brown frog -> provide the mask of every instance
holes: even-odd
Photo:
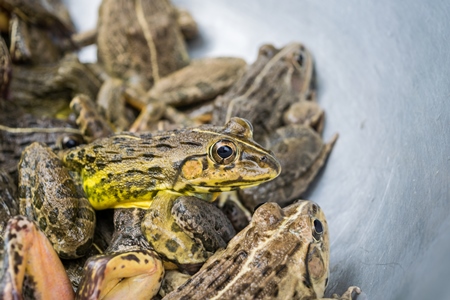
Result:
[[[29,112],[34,113],[40,116],[52,114],[55,110],[54,107],[60,104],[67,107],[71,99],[76,95],[80,93],[85,94],[91,98],[95,99],[102,83],[101,80],[79,61],[75,54],[69,54],[56,62],[49,64],[37,66],[21,66],[15,65],[12,69],[12,78],[10,83],[8,99],[16,103]]]
[[[10,51],[12,58],[15,63],[27,63],[35,65],[57,62],[63,56],[65,52],[75,50],[75,45],[71,42],[70,37],[74,32],[74,27],[69,14],[62,1],[57,0],[49,1],[7,0],[0,1],[1,12],[1,16],[5,21],[4,23],[9,25],[8,28],[1,28],[4,32],[9,31],[8,39]]]
[[[319,134],[323,123],[323,112],[315,101],[313,62],[311,54],[304,46],[298,43],[292,43],[278,50],[271,45],[265,45],[260,48],[258,58],[248,69],[241,79],[224,95],[216,99],[212,123],[220,122],[234,116],[248,118],[255,127],[254,134],[255,140],[272,150],[277,157],[281,157],[282,167],[282,172],[278,178],[273,181],[245,191],[237,191],[239,200],[251,211],[259,204],[275,199],[283,207],[304,192],[324,163],[330,152],[337,136],[333,137],[328,144],[324,144]],[[236,197],[224,194],[221,200],[225,202]]]
[[[329,272],[329,235],[327,223],[323,212],[318,205],[310,201],[299,201],[282,209],[275,203],[267,203],[259,207],[253,216],[251,223],[231,240],[226,249],[217,251],[203,266],[201,270],[177,289],[165,297],[166,300],[176,299],[322,299],[328,282]],[[350,287],[346,293],[337,299],[346,300],[351,300],[353,292],[358,294],[362,291],[357,287]]]
[[[184,41],[180,24],[185,24],[190,22],[185,12],[179,14],[168,0],[144,1],[131,2],[122,0],[118,1],[104,0],[100,8],[97,34],[98,58],[111,78],[105,82],[99,94],[98,103],[107,111],[112,102],[115,107],[125,105],[125,101],[142,111],[141,115],[132,126],[132,132],[147,130],[148,124],[156,121],[165,116],[165,106],[170,105],[184,105],[213,98],[228,88],[236,79],[245,65],[244,60],[234,58],[202,59],[188,66],[190,62]],[[114,124],[120,129],[127,129],[127,123],[122,121]],[[194,32],[191,27],[184,32]],[[177,74],[171,74],[178,70]]]

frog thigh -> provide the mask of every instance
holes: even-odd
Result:
[[[173,262],[178,266],[189,272],[196,271],[200,265],[204,263],[211,254],[204,249],[203,245],[199,244],[185,233],[183,231],[175,221],[171,211],[174,201],[180,196],[161,192],[154,198],[150,209],[147,211],[142,223],[142,231],[145,236],[154,249],[167,260]]]
[[[49,241],[41,231],[36,227],[34,223],[22,216],[17,216],[9,220],[5,233],[5,241],[4,274],[0,283],[0,299],[17,299],[22,297],[23,286],[25,283],[27,294],[32,290],[33,295],[31,295],[33,299],[73,299],[74,295],[71,283],[59,258]]]
[[[236,233],[230,221],[222,211],[212,203],[200,199],[193,196],[181,196],[175,200],[171,212],[175,221],[182,230],[199,244],[202,244],[207,251],[214,252],[220,248],[225,248],[227,244]]]
[[[89,249],[92,243],[95,227],[95,213],[86,197],[57,156],[53,153],[51,149],[40,143],[35,142],[24,149],[19,165],[19,185],[20,213],[37,222],[52,244],[59,256],[63,258],[74,258],[83,256]]]
[[[92,299],[93,296],[96,299],[150,299],[157,294],[164,276],[164,269],[162,263],[157,254],[149,250],[142,250],[138,251],[131,251],[106,255],[99,255],[88,259],[85,266],[85,275],[81,283],[77,292],[77,299]]]

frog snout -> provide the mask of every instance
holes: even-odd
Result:
[[[281,170],[281,166],[278,160],[272,155],[265,155],[260,157],[260,162],[261,167],[269,168],[268,169],[273,171],[274,177],[278,176],[280,174]]]

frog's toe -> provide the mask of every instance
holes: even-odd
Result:
[[[22,216],[17,216],[9,220],[5,233],[3,276],[0,282],[0,299],[22,299],[22,292],[26,290],[28,296],[34,299],[73,299],[74,295],[70,281],[58,256],[50,243],[43,233],[36,227],[34,223]]]
[[[354,296],[361,294],[361,290],[359,287],[355,286],[350,286],[345,293],[340,297],[336,294],[333,294],[333,299],[346,300],[353,300],[357,298]]]
[[[161,261],[157,255],[153,251],[147,250],[132,251],[107,255],[101,255],[90,258],[86,263],[85,268],[85,275],[81,283],[77,292],[77,299],[149,299],[158,293],[164,274],[164,269]]]

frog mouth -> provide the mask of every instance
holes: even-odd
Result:
[[[245,188],[248,188],[260,185],[262,183],[267,182],[275,178],[271,176],[266,176],[268,177],[263,177],[256,180],[245,180],[241,178],[238,178],[234,180],[229,180],[218,182],[217,185],[196,185],[195,188],[198,189],[207,189],[209,193],[210,192],[221,192],[237,190]]]

